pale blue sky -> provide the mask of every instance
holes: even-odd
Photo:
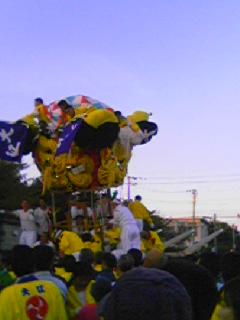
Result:
[[[196,215],[212,215],[215,211],[219,216],[235,216],[240,210],[240,147],[239,112],[240,90],[240,1],[220,1],[151,0],[147,1],[125,0],[64,1],[1,0],[0,5],[0,38],[1,42],[0,59],[0,84],[1,120],[15,120],[33,110],[33,99],[37,96],[43,97],[46,103],[69,95],[84,94],[100,100],[122,111],[126,116],[136,110],[145,110],[153,113],[152,121],[158,122],[160,132],[148,145],[136,147],[129,169],[130,176],[150,177],[146,180],[139,180],[138,186],[132,187],[132,196],[138,193],[142,194],[144,202],[150,209],[157,208],[165,216],[182,216],[191,215],[191,194],[185,191],[194,188],[198,190]],[[35,174],[33,167],[30,174]]]

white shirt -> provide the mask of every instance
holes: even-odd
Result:
[[[113,214],[113,219],[112,221],[116,227],[120,227],[122,229],[127,226],[131,225],[135,225],[137,227],[136,221],[132,213],[127,207],[120,205],[119,205],[114,209]]]
[[[34,215],[36,222],[40,225],[38,226],[37,227],[37,232],[40,236],[43,232],[48,232],[48,224],[47,215],[47,211],[46,209],[44,210],[39,207],[34,211]]]
[[[20,218],[21,227],[22,231],[36,231],[37,227],[36,226],[36,221],[34,215],[34,211],[31,209],[27,209],[29,210],[25,211],[22,209],[14,211],[14,213],[15,215]]]

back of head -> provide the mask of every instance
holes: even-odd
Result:
[[[188,320],[192,319],[191,314],[191,302],[186,290],[182,284],[174,277],[168,273],[160,270],[144,268],[136,268],[124,274],[118,281],[113,289],[108,301],[108,306],[104,315],[104,319],[108,320],[112,319],[117,320],[144,320],[148,319],[155,320]]]
[[[83,242],[90,242],[92,240],[92,236],[90,232],[85,232],[87,233],[83,233],[81,237]]]
[[[11,254],[11,263],[12,269],[18,278],[19,277],[33,273],[35,268],[34,258],[33,249],[26,245],[17,245],[12,249]]]
[[[111,281],[107,279],[103,278],[100,278],[98,281],[93,284],[91,290],[91,294],[95,300],[96,302],[100,302],[103,297],[110,292],[112,288]]]
[[[104,253],[102,258],[102,262],[108,269],[112,269],[116,267],[117,265],[117,260],[115,256],[111,253],[105,252],[107,253]]]
[[[186,259],[180,258],[173,258],[168,260],[168,261],[162,269],[169,272],[173,275],[184,285],[188,292],[191,298],[193,308],[194,320],[209,320],[214,310],[218,297],[214,279],[210,272],[206,269]]]
[[[118,267],[120,271],[124,273],[125,272],[132,270],[134,267],[134,261],[133,257],[129,254],[125,254],[121,255],[118,261]]]
[[[136,195],[138,196],[135,196],[135,200],[140,201],[142,201],[142,197],[140,195]]]
[[[34,251],[35,265],[36,271],[49,271],[53,262],[54,252],[52,248],[48,246],[44,246],[38,245],[40,246],[36,246],[33,250]]]
[[[133,257],[134,263],[134,267],[138,267],[142,265],[143,260],[143,256],[142,251],[138,250],[140,249],[133,248],[131,249],[127,252],[127,253]]]
[[[43,104],[43,99],[39,97],[35,98],[34,102],[35,100],[35,103],[42,104]]]
[[[199,264],[209,270],[215,279],[217,278],[220,272],[220,260],[219,256],[216,253],[212,252],[208,252],[210,253],[205,253],[201,254],[199,260]]]
[[[149,268],[155,268],[159,269],[163,267],[165,264],[167,260],[167,258],[164,254],[164,253],[156,249],[151,249],[151,250],[147,252],[146,256],[143,263],[143,266]]]
[[[76,263],[76,258],[75,260],[74,256],[70,255],[65,255],[62,261],[63,268],[64,268],[66,272],[74,272]]]
[[[240,275],[240,253],[229,253],[225,255],[224,255],[221,262],[222,275],[225,282]]]
[[[67,109],[71,108],[73,107],[69,104],[68,103],[66,100],[61,100],[58,102],[58,106],[62,109],[66,110]]]
[[[80,256],[80,260],[82,261],[86,261],[91,264],[94,262],[94,254],[92,250],[87,248],[83,248],[81,251]]]
[[[226,306],[232,309],[233,310],[234,318],[235,319],[237,320],[240,319],[240,277],[236,277],[225,283],[225,284],[222,290],[223,290],[224,294],[224,300],[226,304]]]

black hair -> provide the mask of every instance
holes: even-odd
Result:
[[[131,249],[127,252],[127,253],[133,257],[134,263],[134,267],[138,267],[142,265],[143,260],[143,256],[142,251],[138,250],[140,249],[133,248]]]
[[[121,255],[118,261],[118,267],[122,272],[126,272],[132,270],[134,266],[134,261],[133,257],[129,254],[124,254],[122,255]]]
[[[81,237],[83,242],[87,242],[91,241],[92,237],[91,233],[89,232],[85,233],[83,233]]]
[[[103,252],[102,262],[104,262],[106,264],[107,268],[112,269],[116,267],[117,265],[117,260],[115,256],[112,253],[106,252],[104,254]]]
[[[65,100],[61,100],[58,102],[58,106],[63,109],[65,110],[73,107]]]
[[[220,270],[220,258],[217,254],[213,252],[208,252],[210,253],[205,253],[201,254],[199,260],[199,264],[207,269],[211,272],[215,279],[219,276]]]
[[[17,245],[15,246],[14,246],[11,252],[11,258],[10,258],[12,269],[18,278],[19,277],[33,273],[35,268],[34,257],[33,249],[26,245]]]
[[[208,320],[210,319],[216,305],[218,299],[218,295],[217,290],[214,279],[211,273],[206,269],[184,258],[172,258],[161,268],[170,273],[174,276],[185,286],[192,301],[193,312],[194,316],[193,320]]]
[[[73,255],[65,255],[62,261],[62,265],[66,272],[74,272],[76,263],[76,260]]]
[[[229,281],[229,280],[238,276],[240,276],[240,253],[235,253],[228,253],[227,254],[223,256],[221,263],[222,276],[224,280],[224,282]]]
[[[92,250],[88,248],[84,248],[81,250],[80,257],[80,261],[85,261],[91,264],[94,262],[94,254]]]
[[[91,294],[95,300],[96,302],[100,302],[104,296],[110,292],[112,288],[111,281],[107,279],[98,279],[97,282],[92,285],[91,290]]]
[[[114,114],[116,116],[121,116],[122,115],[121,111],[115,111]]]
[[[85,260],[81,261],[81,259],[78,263],[77,261],[75,265],[74,276],[76,277],[80,277],[85,279],[89,279],[89,281],[94,278],[94,270],[89,262]]]
[[[41,104],[43,104],[43,99],[39,97],[37,97],[36,99],[35,97],[35,102],[37,102]]]
[[[227,306],[233,309],[234,317],[234,319],[239,320],[240,318],[240,277],[236,277],[227,282],[226,283],[222,289],[221,292],[224,292],[224,299]]]
[[[137,195],[136,197],[135,195],[135,200],[137,200],[141,201],[142,199],[143,198],[139,195]]]
[[[34,251],[35,265],[36,271],[48,271],[51,269],[52,261],[53,263],[54,252],[52,248],[48,246],[44,246],[41,245],[37,246],[32,250]]]

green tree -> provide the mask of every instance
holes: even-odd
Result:
[[[29,201],[31,206],[36,206],[38,205],[42,190],[42,183],[37,179],[30,182],[26,180],[23,174],[22,175],[22,170],[27,168],[26,164],[13,163],[13,162],[0,161],[0,209],[9,210],[14,210],[20,208],[22,199],[25,199]]]

